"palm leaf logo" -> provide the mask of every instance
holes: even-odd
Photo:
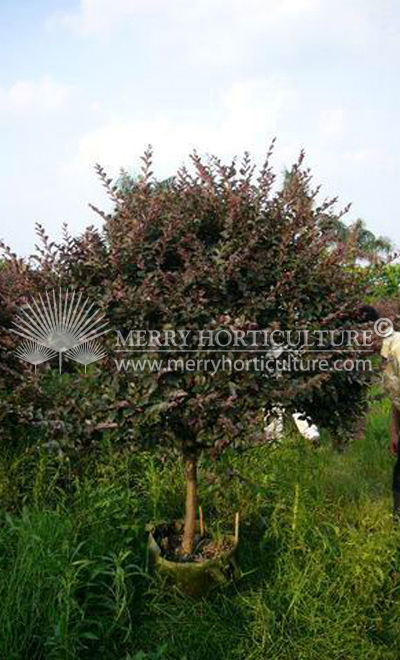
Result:
[[[29,340],[25,340],[18,348],[15,353],[18,358],[23,360],[35,366],[35,374],[36,372],[36,366],[52,358],[56,355],[56,352],[51,349]]]
[[[67,357],[85,366],[85,374],[88,365],[105,357],[106,353],[102,349],[98,342],[93,340],[94,341],[89,341],[79,345],[78,346],[67,351],[66,356]]]
[[[30,341],[52,350],[59,354],[59,370],[61,374],[62,354],[86,342],[95,340],[110,330],[104,328],[108,325],[107,321],[102,323],[105,316],[98,310],[93,310],[94,303],[88,305],[89,299],[82,300],[82,292],[76,297],[75,290],[71,293],[67,290],[63,298],[61,287],[57,297],[54,289],[50,296],[47,290],[44,300],[40,294],[38,303],[33,297],[32,304],[28,303],[25,308],[21,308],[21,316],[17,315],[18,322],[13,322],[17,329],[11,331]]]

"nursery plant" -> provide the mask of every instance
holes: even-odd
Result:
[[[198,464],[203,452],[216,459],[224,449],[263,440],[264,413],[277,404],[312,417],[313,421],[340,433],[362,410],[371,374],[356,369],[319,371],[309,365],[301,370],[277,369],[276,354],[265,349],[274,366],[267,371],[251,362],[249,368],[215,366],[218,359],[252,361],[264,351],[258,339],[250,346],[236,346],[232,340],[236,330],[247,335],[250,331],[344,329],[360,323],[359,310],[365,294],[365,271],[353,268],[357,256],[351,244],[338,242],[327,230],[327,218],[341,219],[344,213],[336,210],[336,199],[322,199],[301,154],[280,186],[271,167],[272,146],[258,171],[248,155],[224,165],[217,157],[202,158],[193,152],[189,164],[163,183],[154,179],[151,149],[145,153],[140,177],[133,178],[125,173],[113,182],[99,165],[97,171],[114,207],[109,214],[93,207],[103,220],[102,229],[89,228],[81,237],[65,236],[61,244],[50,243],[41,228],[42,247],[35,267],[24,265],[36,287],[58,285],[82,289],[105,312],[114,331],[104,339],[110,359],[96,369],[96,383],[86,393],[93,405],[82,401],[81,387],[69,388],[68,429],[87,427],[86,418],[91,415],[91,429],[113,428],[115,442],[175,451],[183,460],[186,478],[186,500],[183,532],[176,554],[180,561],[193,559],[196,528]],[[152,331],[159,341],[133,349],[134,353],[115,353],[129,350],[136,331]],[[225,337],[224,346],[203,346],[198,338],[203,331]],[[54,417],[55,405],[61,417],[65,407],[62,393],[44,404]],[[186,343],[177,347],[165,341],[170,331],[186,333]],[[339,358],[329,342],[319,349],[327,361]],[[347,348],[343,356],[357,358],[357,347]],[[6,256],[6,270],[16,257]],[[120,358],[128,356],[132,361],[123,365]],[[171,367],[171,359],[182,361]]]

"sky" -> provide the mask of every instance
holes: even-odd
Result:
[[[291,165],[303,148],[316,185],[321,184],[323,197],[339,197],[338,209],[352,202],[347,222],[362,218],[373,232],[389,237],[400,248],[400,220],[397,196],[400,167],[399,109],[400,105],[400,4],[393,0],[0,0],[0,236],[19,256],[33,253],[35,243],[34,222],[42,223],[51,237],[58,239],[64,222],[75,235],[90,224],[101,225],[88,203],[109,209],[108,201],[93,168],[98,162],[115,178],[122,167],[135,175],[140,168],[140,157],[149,143],[154,147],[154,173],[159,179],[173,174],[195,147],[200,154],[214,153],[227,160],[248,150],[259,164],[274,136],[277,140],[273,161],[278,174]]]

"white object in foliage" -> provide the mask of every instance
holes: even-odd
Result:
[[[267,414],[264,419],[266,425],[264,428],[266,439],[270,441],[280,441],[283,437],[283,414],[284,410],[280,407],[273,407],[270,413]]]
[[[283,439],[284,431],[284,424],[283,420],[284,410],[281,406],[275,406],[265,418],[266,425],[264,429],[267,440],[274,441],[279,441]],[[318,428],[315,424],[311,424],[305,419],[303,419],[301,413],[294,413],[292,416],[299,432],[302,436],[311,441],[315,441],[320,439],[320,433]]]
[[[320,439],[320,433],[318,428],[315,424],[311,424],[305,419],[301,419],[302,416],[301,413],[294,413],[293,418],[300,434],[307,439],[312,441]]]

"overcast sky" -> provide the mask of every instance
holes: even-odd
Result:
[[[374,232],[388,236],[400,247],[399,189],[400,27],[400,3],[393,0],[0,0],[0,236],[20,255],[33,251],[35,221],[43,223],[52,236],[58,237],[62,223],[67,222],[73,234],[98,221],[88,206],[89,201],[106,208],[106,200],[92,167],[98,161],[114,176],[122,165],[134,174],[139,168],[139,158],[148,142],[155,147],[155,174],[160,177],[171,175],[193,148],[227,158],[248,149],[259,161],[273,136],[278,137],[274,161],[278,172],[290,165],[304,146],[316,183],[321,183],[325,196],[339,196],[341,206],[353,202],[348,221],[361,217]]]

